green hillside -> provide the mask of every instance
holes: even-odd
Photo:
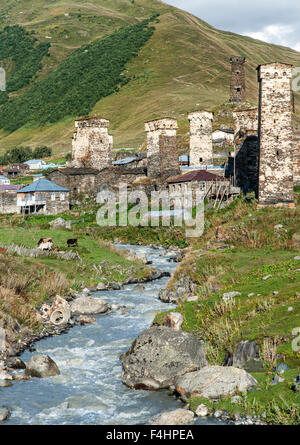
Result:
[[[238,54],[247,57],[247,100],[254,105],[257,101],[257,91],[256,68],[258,64],[275,61],[285,62],[300,66],[300,53],[287,48],[269,44],[246,37],[218,30],[190,14],[155,0],[93,0],[86,2],[75,0],[36,0],[1,0],[0,33],[7,26],[20,25],[36,39],[34,47],[50,43],[49,56],[43,55],[39,68],[19,90],[10,92],[10,100],[24,101],[24,97],[29,99],[28,107],[33,106],[29,94],[30,90],[35,89],[40,81],[55,81],[55,71],[60,72],[70,58],[74,58],[75,51],[87,45],[100,46],[99,39],[109,36],[114,40],[116,31],[125,32],[123,28],[134,25],[158,13],[159,17],[153,24],[155,30],[152,36],[135,49],[136,57],[126,59],[126,68],[121,67],[119,74],[130,82],[113,82],[112,88],[107,88],[109,95],[99,94],[100,101],[90,101],[91,115],[99,115],[110,119],[116,147],[139,146],[145,139],[143,122],[149,119],[166,115],[178,117],[183,145],[187,143],[187,112],[197,108],[208,108],[215,111],[216,125],[230,122],[231,108],[228,103],[230,68],[229,57]],[[61,120],[45,119],[46,124],[41,127],[41,113],[25,113],[24,126],[12,132],[15,116],[4,115],[0,123],[0,152],[17,145],[47,145],[51,146],[56,154],[65,154],[71,150],[71,138],[74,128],[74,117],[88,113],[89,109],[77,107],[67,102],[73,116],[69,116],[64,107]],[[16,74],[16,64],[13,59],[14,54],[3,56],[0,65],[7,67],[8,81]],[[88,61],[84,68],[88,72],[95,72],[104,60],[101,55]],[[296,96],[296,111],[300,114],[300,97],[299,92]],[[76,77],[81,81],[80,68],[71,83],[76,86]],[[44,99],[44,110],[47,110],[47,94]],[[69,93],[65,90],[60,96]]]

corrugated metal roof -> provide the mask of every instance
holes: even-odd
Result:
[[[99,170],[92,168],[88,168],[82,167],[78,168],[74,167],[68,167],[64,168],[58,168],[53,171],[58,171],[63,174],[70,176],[81,175],[97,175],[99,172]]]
[[[18,193],[26,193],[42,191],[47,192],[53,192],[57,191],[66,192],[70,190],[68,189],[56,184],[53,182],[44,178],[42,178],[25,187],[18,191]]]
[[[200,181],[227,181],[227,179],[218,175],[209,172],[205,170],[195,170],[179,176],[172,178],[171,178],[166,182],[171,183],[179,183],[183,182]]]
[[[140,160],[136,157],[128,157],[126,158],[120,159],[116,161],[112,162],[112,165],[120,165],[129,164],[135,161],[136,161]]]
[[[23,185],[16,185],[12,184],[2,185],[1,183],[0,187],[0,191],[15,191],[19,190],[22,186]]]

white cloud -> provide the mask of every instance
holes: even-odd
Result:
[[[261,40],[267,42],[281,45],[286,46],[291,46],[295,49],[299,50],[300,42],[298,42],[293,45],[290,43],[293,39],[295,35],[295,28],[290,25],[273,24],[265,27],[260,31],[254,32],[243,32],[243,34],[251,37],[255,39]]]

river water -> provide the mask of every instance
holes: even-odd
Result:
[[[166,284],[168,277],[144,284],[146,290],[140,291],[134,290],[135,285],[128,285],[124,290],[94,293],[95,298],[100,297],[110,304],[117,303],[127,308],[127,314],[119,311],[103,315],[95,316],[97,323],[72,328],[66,334],[45,338],[34,345],[36,353],[24,352],[20,358],[27,363],[33,354],[46,353],[56,362],[61,372],[59,376],[43,379],[34,378],[28,381],[14,382],[12,387],[0,389],[0,405],[8,406],[12,412],[11,418],[5,424],[23,425],[27,424],[46,425],[134,425],[147,423],[152,416],[166,410],[171,410],[182,406],[179,402],[168,395],[168,391],[164,390],[153,392],[129,389],[121,382],[122,370],[119,356],[128,350],[132,342],[142,331],[150,326],[156,313],[161,310],[173,309],[173,305],[162,303],[158,298],[158,292]],[[161,271],[173,272],[177,264],[169,262],[164,249],[153,249],[148,247],[119,245],[120,248],[130,248],[138,254],[145,253],[154,266]],[[220,422],[213,419],[205,419],[196,421],[207,424]]]

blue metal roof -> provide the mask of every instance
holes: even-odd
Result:
[[[128,164],[135,161],[139,161],[140,160],[136,157],[129,157],[125,158],[112,162],[113,165],[121,165]]]
[[[57,192],[55,191],[62,192],[67,192],[70,190],[68,189],[56,184],[53,182],[44,178],[42,178],[25,187],[19,190],[18,193],[26,193],[42,191],[47,192]]]

